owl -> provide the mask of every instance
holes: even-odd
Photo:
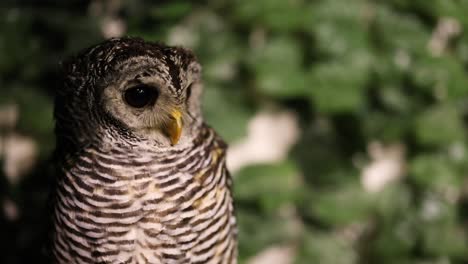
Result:
[[[63,63],[63,83],[57,91],[54,113],[55,120],[57,177],[54,197],[52,247],[52,254],[56,263],[221,263],[232,264],[237,262],[237,235],[231,188],[232,182],[225,165],[226,157],[226,145],[213,129],[204,123],[200,107],[200,98],[202,90],[201,67],[193,53],[186,49],[127,37],[111,39],[85,50]]]

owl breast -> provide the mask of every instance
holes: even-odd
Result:
[[[80,155],[67,166],[63,167],[62,176],[59,180],[55,213],[55,241],[54,255],[58,263],[235,263],[236,251],[235,238],[236,234],[230,186],[230,179],[225,167],[225,147],[210,128],[204,128],[198,139],[194,141],[194,145],[183,149],[158,152],[143,146],[115,146],[109,149],[90,147],[83,150]]]

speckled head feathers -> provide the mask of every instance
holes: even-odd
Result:
[[[140,38],[135,38],[126,37],[122,38],[113,38],[94,46],[84,50],[77,55],[67,60],[63,63],[64,74],[69,77],[78,78],[106,79],[109,75],[119,73],[129,68],[136,67],[145,59],[149,60],[154,59],[159,60],[167,66],[165,70],[169,73],[171,80],[170,80],[175,89],[180,89],[184,81],[181,77],[188,72],[195,75],[199,73],[200,67],[195,56],[190,50],[180,47],[174,47],[168,46],[162,43],[152,42],[147,42]]]
[[[169,144],[167,132],[170,128],[174,112],[179,113],[184,124],[182,138],[189,138],[193,133],[193,127],[202,122],[199,99],[201,93],[200,66],[191,50],[180,47],[172,47],[161,43],[147,42],[139,38],[114,38],[84,50],[63,63],[64,84],[57,90],[55,109],[57,138],[68,138],[76,144],[85,141],[94,136],[105,134],[115,137],[122,137],[128,140],[142,140],[151,139],[162,145]],[[143,85],[157,93],[157,101],[144,107],[136,108],[125,102],[125,94],[130,88]]]

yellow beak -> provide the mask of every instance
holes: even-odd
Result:
[[[174,109],[171,113],[171,119],[166,130],[167,133],[171,141],[171,145],[175,145],[178,143],[181,136],[182,130],[182,116],[181,112],[177,109]]]

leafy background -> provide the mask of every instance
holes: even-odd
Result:
[[[298,136],[282,158],[246,163],[235,170],[235,194],[240,233],[240,263],[319,263],[323,264],[372,263],[416,263],[425,264],[468,263],[468,180],[467,175],[468,67],[468,1],[464,0],[291,0],[117,1],[2,1],[0,5],[0,158],[2,165],[0,175],[0,263],[26,263],[43,261],[43,244],[48,216],[45,207],[52,176],[49,157],[54,147],[51,112],[54,90],[58,85],[58,62],[67,56],[111,36],[126,35],[187,46],[195,50],[204,68],[205,91],[204,104],[206,118],[233,147],[249,135],[249,123],[261,112],[277,113],[286,112],[296,120]]]

